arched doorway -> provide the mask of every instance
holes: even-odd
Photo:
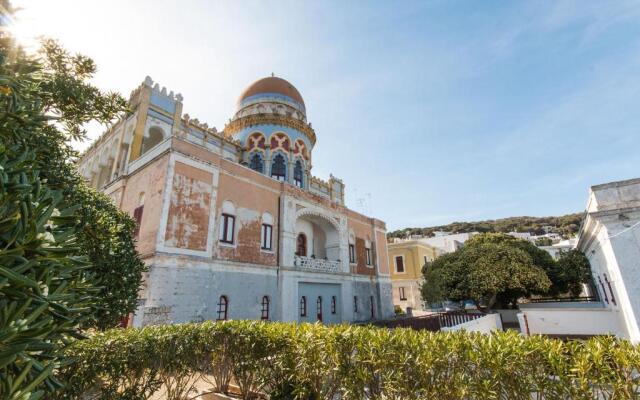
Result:
[[[302,257],[306,257],[307,255],[307,241],[306,236],[304,233],[300,233],[297,237],[296,252],[297,255]]]

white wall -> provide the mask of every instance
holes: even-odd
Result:
[[[490,314],[462,324],[457,325],[453,327],[444,327],[440,329],[443,331],[454,331],[463,330],[469,332],[477,332],[485,334],[489,334],[493,331],[502,330],[502,325],[500,315],[497,313],[493,314]]]
[[[525,308],[518,315],[521,331],[525,335],[541,334],[548,335],[583,335],[587,336],[612,334],[620,337],[627,338],[626,330],[621,327],[619,321],[619,312],[604,308],[541,308]]]

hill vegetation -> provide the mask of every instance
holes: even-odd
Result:
[[[434,236],[434,232],[443,231],[454,233],[480,232],[485,233],[531,232],[531,234],[540,235],[547,233],[557,233],[561,235],[566,239],[577,234],[583,217],[583,213],[576,213],[553,217],[536,217],[524,216],[474,222],[454,222],[446,225],[418,228],[406,228],[387,233],[389,238],[405,238],[411,235],[422,235],[426,237],[430,237]]]

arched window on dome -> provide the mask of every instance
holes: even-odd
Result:
[[[252,170],[262,173],[264,173],[264,164],[261,155],[257,153],[255,153],[250,157],[250,161],[249,165]]]
[[[271,177],[280,181],[286,181],[286,161],[284,156],[280,154],[275,155],[273,158],[271,170]]]
[[[303,171],[302,162],[299,160],[297,160],[294,167],[294,184],[298,187],[302,188],[303,186]]]

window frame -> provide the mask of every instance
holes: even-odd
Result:
[[[221,213],[220,223],[219,242],[232,245],[235,243],[235,215],[230,214],[226,213]],[[232,222],[231,227],[231,233],[230,231],[231,236],[230,241],[227,236],[229,233],[229,219]]]
[[[365,264],[368,266],[372,266],[372,261],[371,248],[367,247],[365,247]]]
[[[406,301],[407,299],[405,291],[405,287],[399,287],[399,297],[401,301]]]
[[[249,161],[249,168],[254,171],[264,174],[265,169],[264,160],[261,154],[257,152],[255,152],[250,156]],[[260,165],[260,169],[258,169],[254,168],[254,160],[259,160]]]
[[[304,182],[304,169],[301,161],[297,159],[294,165],[294,170],[293,177],[294,185],[299,188],[303,188]],[[299,178],[298,176],[298,171],[300,174]],[[299,171],[298,169],[299,166]]]
[[[399,274],[403,274],[406,273],[406,270],[404,262],[404,255],[399,255],[394,257],[394,262],[395,272]],[[401,259],[402,269],[402,271],[399,271],[398,266],[398,259]]]
[[[261,311],[261,320],[269,320],[270,302],[269,296],[264,295],[262,299],[261,306],[262,306]]]
[[[261,250],[270,251],[274,250],[273,249],[272,243],[273,241],[273,227],[271,224],[267,224],[263,223],[262,225],[261,234]]]
[[[133,216],[133,218],[135,222],[134,235],[133,235],[136,239],[139,237],[142,220],[143,216],[144,208],[144,204],[142,204],[134,209]]]
[[[307,305],[306,296],[301,296],[299,303],[299,311],[300,317],[306,317],[307,315]]]
[[[322,308],[323,304],[323,300],[322,296],[318,296],[317,298],[316,305],[317,312],[316,317],[317,321],[323,322],[323,312]]]
[[[216,321],[226,321],[228,318],[228,313],[229,301],[227,296],[222,294],[219,298],[217,305],[218,306],[217,311],[217,317]],[[224,318],[220,318],[222,313]]]
[[[286,182],[287,180],[287,158],[283,155],[279,153],[272,158],[271,163],[270,177],[278,181],[282,182]],[[283,175],[278,174],[274,174],[274,168],[275,160],[279,157],[282,159],[284,164],[284,168]]]
[[[356,264],[357,260],[356,257],[355,244],[349,243],[349,260],[350,264]]]

